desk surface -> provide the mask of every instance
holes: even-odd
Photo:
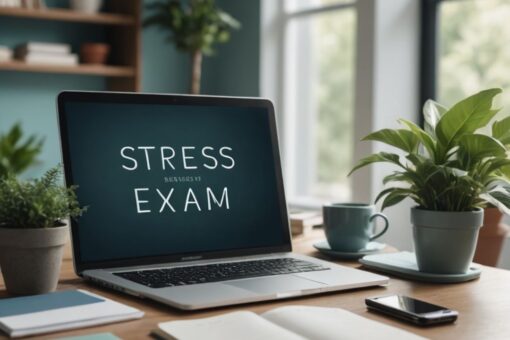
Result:
[[[281,306],[295,304],[343,308],[368,318],[406,329],[417,334],[434,339],[510,339],[510,321],[507,320],[510,314],[510,271],[483,266],[483,271],[480,279],[466,283],[454,284],[426,284],[391,278],[390,283],[387,287],[378,287],[333,293],[273,302],[266,302],[195,312],[182,312],[166,306],[93,286],[81,280],[74,274],[70,252],[67,250],[62,267],[61,277],[58,289],[85,289],[145,311],[146,315],[142,319],[138,320],[51,334],[45,337],[37,338],[46,339],[75,335],[81,335],[104,332],[110,332],[124,339],[138,339],[149,338],[150,331],[156,327],[157,323],[177,319],[201,318],[238,310],[248,310],[259,313]],[[407,295],[459,311],[459,318],[455,324],[428,328],[419,328],[366,311],[364,303],[366,297],[396,293]],[[312,244],[323,236],[321,231],[317,231],[306,237],[297,237],[294,241],[294,251],[313,256],[322,256],[312,248]],[[7,296],[0,278],[0,297]],[[345,265],[360,267],[356,262],[337,262]],[[6,337],[0,334],[1,339]]]

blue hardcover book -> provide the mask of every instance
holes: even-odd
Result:
[[[0,299],[0,328],[10,336],[15,337],[46,333],[54,331],[83,327],[143,317],[143,312],[133,308],[83,290],[70,290],[39,295]]]

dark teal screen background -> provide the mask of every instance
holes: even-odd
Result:
[[[89,209],[78,221],[81,261],[88,262],[168,255],[276,246],[287,243],[287,236],[280,211],[268,113],[262,108],[241,107],[156,105],[68,102],[64,106],[67,122],[68,146],[73,182],[79,186],[77,192],[80,203]],[[203,167],[202,162],[213,163],[201,157],[200,152],[203,146],[212,146],[220,164],[230,165],[229,161],[217,156],[218,149],[226,145],[233,150],[226,153],[235,159],[235,166],[230,171],[219,166],[213,170]],[[134,163],[121,158],[120,149],[125,146],[155,146],[156,150],[149,150],[151,170],[147,171],[144,150],[126,153],[138,160],[138,170],[132,171],[123,170],[122,165],[130,166]],[[224,188],[228,186],[229,210],[213,205],[209,212],[207,205],[206,187],[210,187],[219,200]],[[159,146],[169,146],[175,149],[176,155],[172,162],[177,169],[162,169]],[[180,150],[181,146],[195,146],[195,152],[187,151],[196,158],[189,161],[199,169],[184,169]],[[140,198],[151,202],[140,206],[144,209],[151,209],[151,213],[138,214],[135,199],[134,188],[150,188],[150,192],[140,192]],[[157,187],[165,196],[173,186],[174,192],[170,201],[177,212],[173,212],[167,207],[159,214],[163,201],[157,193]],[[165,177],[200,176],[200,182],[165,183]],[[198,212],[195,205],[190,204],[184,213],[184,206],[189,187],[192,188],[202,211]]]

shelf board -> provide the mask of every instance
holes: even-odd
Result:
[[[133,25],[137,22],[134,17],[128,15],[120,14],[106,13],[88,14],[68,9],[44,9],[38,10],[19,8],[4,8],[0,7],[0,16],[6,16],[46,20],[50,20],[74,22],[85,23],[111,25]]]
[[[135,76],[135,70],[131,67],[104,65],[88,65],[82,64],[75,66],[64,66],[40,64],[28,64],[18,61],[11,61],[7,62],[0,62],[0,71],[15,71],[26,72],[49,73],[65,74],[86,75],[96,76],[115,77],[131,77]]]

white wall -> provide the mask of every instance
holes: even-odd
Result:
[[[379,1],[375,0],[358,0],[358,34],[355,115],[355,137],[356,141],[355,156],[358,159],[371,153],[381,151],[396,152],[393,148],[378,143],[358,142],[362,137],[375,130],[397,127],[397,119],[404,118],[414,121],[418,120],[419,52],[419,1],[406,0]],[[382,240],[402,250],[412,250],[412,237],[410,221],[410,208],[413,203],[407,200],[383,212],[390,218],[390,228]],[[382,178],[391,172],[393,168],[384,164],[378,164],[354,174],[353,181],[354,201],[372,202],[382,187]]]

